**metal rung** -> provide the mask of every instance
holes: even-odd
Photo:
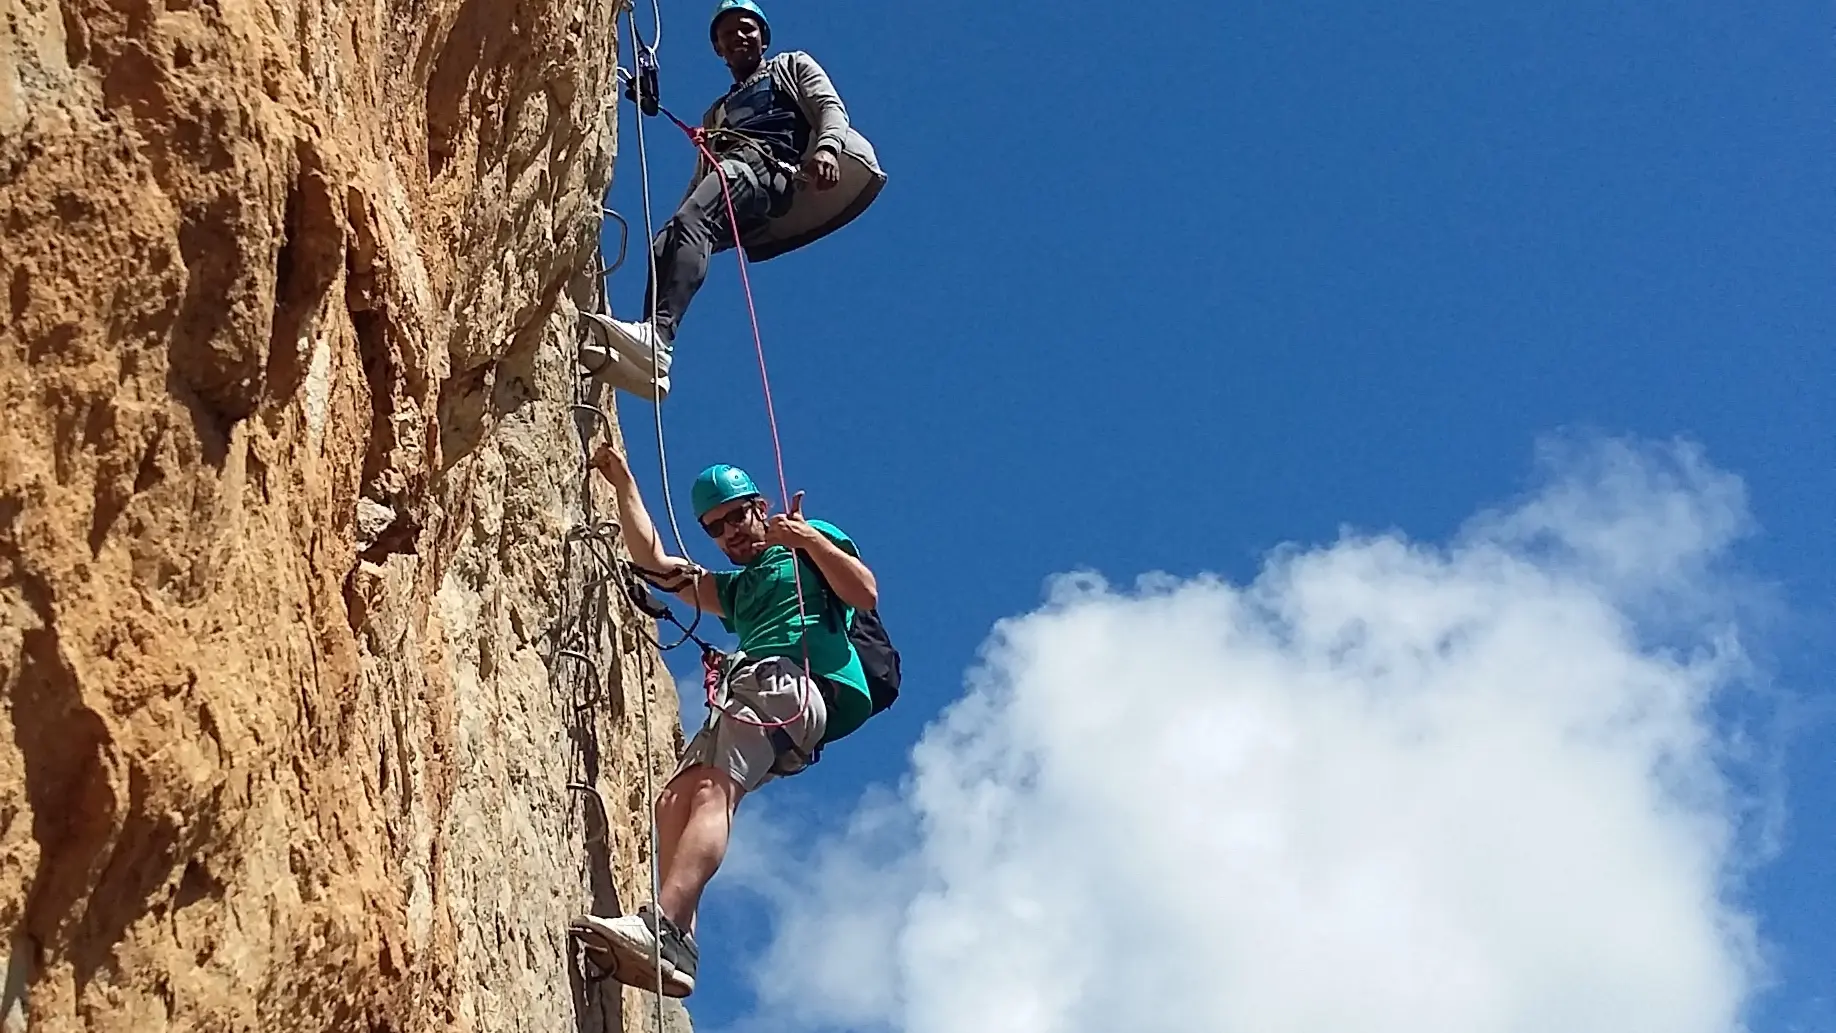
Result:
[[[585,402],[573,402],[571,408],[576,411],[585,410],[597,415],[608,430],[612,428],[613,422],[610,416],[601,407]]]
[[[597,690],[602,686],[603,680],[598,663],[584,652],[572,649],[561,649],[556,652],[556,657],[576,660],[587,665],[592,677],[592,683],[584,701],[575,705],[574,709],[576,714],[591,709],[597,705]]]
[[[627,257],[629,230],[629,224],[622,215],[602,203],[600,206],[602,218],[610,218],[618,223],[620,228],[618,256],[610,266],[606,266],[601,262],[598,275],[602,278],[609,276],[621,268]],[[602,259],[604,252],[600,252]]]
[[[589,795],[598,805],[604,827],[609,830],[611,826],[609,810],[602,795],[595,786],[582,782],[570,782],[566,785],[569,790]],[[587,838],[586,843],[605,842],[604,835]]]

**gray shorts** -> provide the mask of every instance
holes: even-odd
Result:
[[[789,658],[771,657],[754,661],[742,658],[726,684],[721,709],[710,709],[708,719],[687,746],[675,774],[697,765],[707,765],[727,773],[748,793],[776,777],[794,775],[806,767],[826,728],[827,707],[815,681],[806,675],[801,666]],[[787,723],[775,728],[762,728],[746,722]]]

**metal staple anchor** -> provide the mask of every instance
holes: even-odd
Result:
[[[584,410],[592,413],[597,416],[607,429],[611,429],[613,422],[610,416],[601,407],[585,402],[575,402],[570,405],[573,410],[578,411]]]
[[[559,658],[574,659],[587,665],[592,677],[590,689],[585,700],[574,707],[576,713],[590,709],[597,705],[597,691],[602,683],[601,673],[597,662],[585,653],[574,649],[559,649],[555,655]]]
[[[611,824],[609,810],[603,796],[595,786],[582,782],[568,782],[566,788],[590,796],[598,806],[604,827],[609,829]],[[605,842],[605,835],[601,834],[587,838],[586,843]]]
[[[602,216],[616,221],[620,228],[618,255],[611,265],[607,266],[602,263],[599,270],[599,275],[602,279],[616,272],[626,261],[629,232],[629,226],[625,218],[616,211],[602,204],[600,207]]]

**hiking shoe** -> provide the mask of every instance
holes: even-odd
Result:
[[[621,983],[647,990],[656,990],[657,952],[661,949],[663,983],[661,991],[666,997],[683,998],[693,994],[699,951],[692,937],[665,916],[658,915],[647,905],[640,908],[637,915],[608,918],[587,914],[576,918],[570,925],[570,933],[583,941],[590,951],[611,957],[612,965],[600,965]]]
[[[651,401],[660,402],[666,398],[670,390],[670,376],[666,374],[653,380],[648,370],[639,371],[626,357],[589,340],[578,347],[577,360],[589,373],[611,384],[614,388]]]
[[[660,378],[670,371],[673,344],[658,333],[653,321],[625,322],[596,312],[584,311],[579,314],[588,321],[588,328],[603,344],[627,359],[647,377],[654,376]]]

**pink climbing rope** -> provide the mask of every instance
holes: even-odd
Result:
[[[671,119],[688,132],[691,140],[713,168],[721,183],[729,230],[734,239],[734,248],[753,335],[775,455],[776,467],[782,497],[788,507],[790,497],[785,475],[783,455],[756,306],[749,280],[748,264],[744,248],[739,241],[736,215],[731,196],[728,179],[723,166],[706,144],[705,130],[686,126],[671,115]]]
[[[689,125],[660,105],[659,110],[686,134],[720,179],[729,230],[732,237],[753,336],[774,452],[780,495],[788,511],[790,498],[784,467],[784,459],[755,302],[750,284],[745,248],[740,242],[738,224],[727,175],[719,159],[707,146],[707,130]],[[745,724],[767,729],[784,727],[804,717],[808,709],[807,689],[796,715],[779,722],[754,721],[723,710],[729,716]],[[803,628],[808,619],[801,576],[801,566],[793,553],[792,569],[797,598],[799,627]],[[710,670],[704,680],[709,706],[716,706],[717,681]],[[803,654],[803,674],[812,682],[807,638],[799,636]]]

